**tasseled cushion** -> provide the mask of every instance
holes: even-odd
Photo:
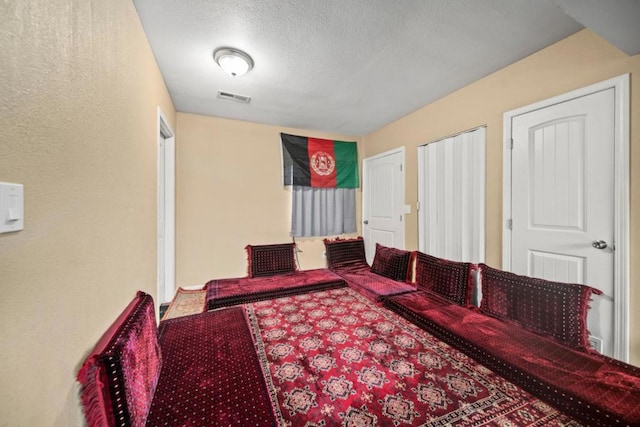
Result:
[[[333,270],[347,267],[358,266],[368,266],[365,254],[364,241],[362,237],[351,239],[344,239],[336,238],[335,240],[325,239],[323,240],[325,245],[328,267],[328,268]]]
[[[145,425],[162,366],[162,357],[158,342],[153,300],[149,295],[139,291],[134,299],[101,338],[83,365],[78,374],[78,380],[81,385],[81,400],[88,426],[129,426],[140,427]]]
[[[398,281],[408,281],[409,277],[408,276],[411,257],[411,252],[395,248],[384,246],[376,242],[376,250],[374,260],[370,270],[373,272]]]
[[[587,313],[592,293],[600,295],[602,291],[583,285],[554,282],[515,274],[495,269],[481,263],[479,269],[483,295],[480,312],[507,321],[515,322],[526,329],[552,337],[569,346],[589,349],[587,325]]]
[[[415,279],[418,289],[427,290],[436,293],[450,301],[462,306],[469,306],[473,284],[473,278],[471,274],[473,265],[469,263],[457,262],[439,258],[418,252],[416,258],[416,270]]]
[[[257,245],[247,245],[246,248],[249,265],[248,268],[248,274],[249,278],[271,276],[281,274],[292,273],[296,271],[296,266],[294,258],[295,243],[287,243],[285,244]]]

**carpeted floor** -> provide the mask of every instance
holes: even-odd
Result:
[[[279,424],[283,426],[376,425],[464,426],[479,425],[512,426],[578,426],[577,422],[507,381],[480,364],[391,312],[378,306],[351,289],[339,289],[248,304],[246,306],[258,353],[272,398]]]
[[[158,333],[162,354],[162,370],[146,425],[151,426],[188,426],[192,427],[229,426],[273,427],[278,424],[274,421],[272,406],[243,307],[221,309],[194,316],[181,317],[161,322]]]
[[[178,288],[177,292],[163,316],[161,320],[165,320],[190,315],[200,313],[206,311],[205,305],[206,299],[206,291],[201,289],[191,290],[180,288]]]

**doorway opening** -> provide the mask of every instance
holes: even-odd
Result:
[[[171,301],[175,292],[175,134],[168,121],[158,106],[157,113],[157,305]]]

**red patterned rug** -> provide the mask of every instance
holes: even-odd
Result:
[[[363,426],[390,425],[443,426],[447,425],[470,426],[578,426],[575,421],[517,387],[468,357],[389,311],[376,305],[351,289],[344,288],[253,303],[246,306],[258,353],[280,425],[285,426]]]

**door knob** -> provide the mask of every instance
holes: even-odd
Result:
[[[602,240],[597,240],[592,242],[592,247],[596,248],[597,249],[604,249],[608,247],[608,243]]]
[[[365,220],[363,221],[366,226],[369,222],[368,220],[367,220]]]

